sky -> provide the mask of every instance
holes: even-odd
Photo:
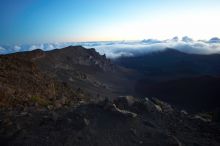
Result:
[[[139,40],[151,38],[154,39],[164,39],[171,38],[175,36],[183,37],[184,36],[189,36],[194,39],[209,39],[213,37],[220,37],[220,0],[148,0],[0,0],[0,44],[6,45],[7,44],[32,43],[51,42],[105,41],[122,40]]]

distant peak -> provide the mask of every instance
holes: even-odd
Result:
[[[183,36],[185,37],[182,37],[182,41],[185,42],[193,42],[193,39],[187,36]]]
[[[80,45],[75,46],[72,45],[68,46],[62,49],[77,49],[75,48],[86,49],[82,46]]]
[[[174,37],[170,40],[177,42],[179,41],[179,38],[176,36]]]
[[[172,48],[167,48],[165,49],[154,53],[158,53],[168,55],[182,55],[187,54],[183,52]]]
[[[161,43],[161,41],[156,39],[145,39],[141,41],[144,43]]]
[[[216,37],[214,37],[210,39],[209,42],[210,43],[220,43],[220,38]]]
[[[41,49],[37,49],[30,51],[33,52],[37,52],[35,53],[41,52],[45,52]]]

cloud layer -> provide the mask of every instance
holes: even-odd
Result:
[[[151,39],[139,41],[119,41],[97,42],[80,42],[58,43],[48,43],[40,44],[24,45],[4,46],[0,46],[0,54],[4,54],[23,51],[28,51],[36,49],[41,49],[46,51],[51,50],[58,48],[58,49],[72,45],[81,45],[87,48],[95,48],[97,52],[98,52],[103,55],[104,53],[109,58],[115,58],[123,56],[134,56],[151,52],[163,50],[167,48],[172,48],[186,53],[199,54],[209,54],[220,53],[220,39],[215,37],[216,38],[213,38],[208,41],[201,40],[195,41],[187,36],[180,39],[177,37],[175,37],[171,39],[165,40],[161,40]]]

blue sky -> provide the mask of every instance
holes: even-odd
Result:
[[[0,44],[23,43],[50,42],[89,41],[129,40],[135,40],[147,38],[165,39],[175,36],[183,36],[187,35],[196,39],[207,39],[215,36],[220,38],[220,18],[220,0],[214,0],[148,0],[0,0],[0,21]]]

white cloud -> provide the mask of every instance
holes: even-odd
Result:
[[[33,46],[30,46],[28,50],[31,51],[32,50],[39,49],[39,47],[35,45],[31,45]]]
[[[21,47],[17,45],[16,46],[15,44],[14,49],[16,52],[20,51]]]
[[[0,46],[0,52],[2,49],[2,51],[6,49]]]
[[[1,46],[0,47],[0,54],[5,54],[5,50],[7,50]]]
[[[201,54],[207,54],[220,53],[220,40],[217,38],[213,38],[208,41],[196,41],[186,36],[181,39],[180,40],[177,36],[171,39],[165,40],[149,39],[141,41],[119,41],[97,42],[80,42],[58,43],[47,43],[43,44],[23,45],[10,47],[6,48],[0,47],[0,53],[9,53],[17,51],[25,51],[37,49],[48,50],[58,49],[66,47],[71,45],[73,46],[77,45],[81,45],[87,48],[95,48],[97,52],[98,52],[102,55],[105,54],[109,58],[116,58],[122,56],[133,56],[147,53],[155,51],[163,50],[167,48],[172,48],[186,53]]]
[[[192,39],[188,38],[184,38],[181,40],[176,37],[172,39],[159,42],[151,43],[154,42],[149,40],[147,41],[125,42],[116,42],[110,45],[103,44],[98,46],[96,46],[96,50],[100,53],[102,54],[106,54],[107,57],[112,58],[116,58],[122,56],[128,55],[129,56],[133,56],[147,53],[155,51],[163,50],[167,48],[172,48],[186,53],[201,54],[207,54],[220,53],[220,43],[209,43],[201,41],[193,41]]]

